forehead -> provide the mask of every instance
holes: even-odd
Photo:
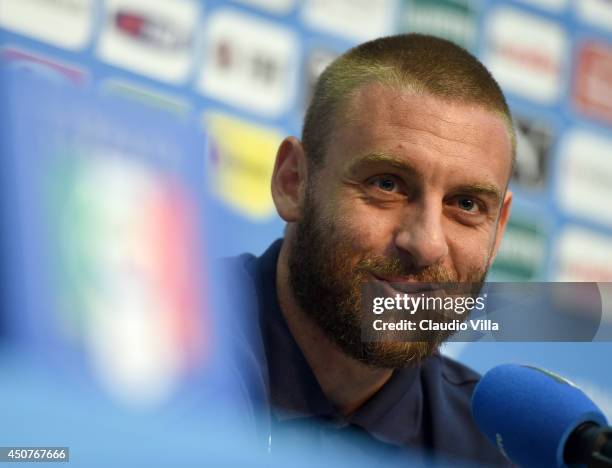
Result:
[[[512,147],[506,121],[499,115],[480,106],[449,101],[426,94],[418,94],[411,91],[392,88],[379,84],[370,84],[357,90],[349,99],[334,131],[330,149],[342,163],[367,152],[387,152],[403,154],[423,162],[441,158],[448,165],[462,165],[477,166],[499,175],[504,184],[510,174]]]

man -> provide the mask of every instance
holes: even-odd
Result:
[[[388,446],[422,448],[429,453],[491,465],[505,463],[503,457],[480,435],[471,419],[469,403],[478,375],[462,365],[438,354],[437,347],[446,335],[434,336],[427,342],[363,342],[361,338],[361,285],[369,280],[383,286],[419,282],[482,282],[498,249],[508,219],[512,197],[507,188],[514,160],[514,134],[509,111],[500,89],[487,70],[469,53],[445,40],[413,34],[380,39],[360,45],[335,60],[320,77],[304,122],[302,140],[289,136],[279,146],[272,178],[272,195],[279,215],[287,222],[284,239],[273,244],[259,259],[246,254],[235,261],[253,287],[260,327],[255,333],[263,344],[263,357],[257,359],[263,368],[265,401],[272,407],[268,438],[272,448],[303,421],[314,419],[328,423],[316,439],[320,441],[345,428],[358,429],[362,437]]]

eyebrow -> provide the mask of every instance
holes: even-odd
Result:
[[[349,167],[349,172],[353,173],[363,166],[371,164],[383,163],[393,167],[412,176],[418,175],[418,171],[409,163],[392,155],[384,153],[376,152],[374,153],[370,153],[356,159]]]
[[[353,173],[362,167],[371,164],[386,164],[394,168],[399,170],[412,177],[418,176],[419,172],[413,165],[406,161],[390,154],[377,152],[370,153],[356,159],[349,167],[349,171]],[[487,183],[470,183],[455,187],[454,191],[470,194],[486,196],[493,199],[495,203],[501,203],[502,199],[502,195],[500,190],[496,185]]]

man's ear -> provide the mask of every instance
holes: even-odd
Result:
[[[506,192],[501,208],[497,229],[495,242],[492,255],[491,256],[489,264],[493,262],[498,252],[498,250],[501,244],[510,215],[512,201],[513,195],[509,188]]]
[[[277,211],[281,218],[287,222],[296,222],[300,217],[301,208],[306,188],[307,172],[306,155],[303,147],[300,141],[294,137],[287,137],[282,141],[277,152],[271,183],[271,187],[272,195]]]

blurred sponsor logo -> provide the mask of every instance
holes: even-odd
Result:
[[[559,237],[555,254],[557,269],[557,281],[579,281],[608,282],[612,281],[612,236],[608,236],[575,226],[571,226],[565,229]]]
[[[522,3],[530,5],[547,9],[553,11],[561,11],[567,7],[568,0],[520,0]]]
[[[188,0],[168,2],[163,0],[108,0],[106,7],[107,20],[98,45],[98,53],[102,60],[121,67],[168,82],[179,82],[186,79],[192,63],[191,51],[194,31],[198,15],[198,3]]]
[[[155,48],[171,50],[178,50],[183,49],[189,45],[191,40],[189,33],[181,30],[178,26],[162,17],[155,17],[148,16],[144,13],[137,10],[121,9],[115,12],[114,19],[114,26],[117,31],[129,37]]]
[[[387,35],[391,32],[391,23],[394,13],[394,3],[390,0],[306,0],[302,12],[304,22],[312,29],[321,30],[334,34],[348,37],[352,39],[361,41]]]
[[[608,30],[612,30],[612,2],[609,0],[581,0],[576,2],[576,6],[579,16],[583,21],[588,22],[594,25]]]
[[[18,33],[68,49],[79,49],[85,47],[90,37],[92,29],[92,0],[0,0],[0,26]]]
[[[304,82],[305,87],[304,94],[304,108],[307,108],[312,98],[315,86],[319,76],[325,69],[339,54],[328,49],[320,48],[314,48],[308,54],[305,66],[306,78]]]
[[[291,30],[270,22],[230,10],[222,10],[211,17],[208,24],[203,67],[199,81],[199,86],[201,91],[215,98],[266,116],[276,116],[287,110],[295,93],[297,70],[298,45],[294,34]]]
[[[473,0],[403,0],[399,29],[403,32],[416,32],[436,35],[450,40],[467,49],[473,49],[476,35],[476,8]]]
[[[251,5],[259,8],[265,10],[278,14],[285,14],[292,10],[295,5],[295,0],[236,0],[241,3]]]
[[[193,249],[197,247],[192,203],[179,182],[127,154],[111,147],[86,148],[71,145],[54,149],[60,160],[49,175],[50,196],[48,200],[54,218],[62,302],[62,330],[86,349],[94,371],[113,396],[131,405],[156,405],[169,396],[192,366],[202,358],[207,337],[202,335],[201,279],[193,267]]]
[[[582,44],[578,54],[575,84],[574,89],[574,99],[578,108],[587,115],[612,122],[612,46],[605,44],[588,41]]]
[[[270,192],[270,182],[277,149],[283,135],[274,129],[259,126],[219,113],[208,113],[204,118],[209,140],[206,159],[209,185],[219,198],[242,214],[254,218],[265,218],[274,213],[274,207]]]
[[[488,25],[485,61],[494,75],[506,90],[518,93],[536,101],[551,104],[558,98],[562,87],[562,72],[568,51],[568,37],[559,24],[518,10],[503,7],[494,11],[488,21]]]
[[[546,177],[548,166],[550,150],[552,142],[552,132],[549,126],[541,121],[520,116],[515,118],[515,123],[517,146],[517,157],[515,169],[513,176],[513,181],[523,187],[531,189],[543,187]]]
[[[596,222],[612,225],[612,210],[610,210],[610,201],[612,197],[612,157],[612,140],[583,130],[572,130],[564,139],[561,148],[561,156],[558,187],[558,199],[563,209],[576,216],[590,218]]]
[[[45,78],[54,83],[68,83],[72,85],[83,86],[88,82],[88,75],[84,70],[53,61],[48,58],[19,49],[7,47],[0,51],[0,56],[4,65],[12,70],[35,74]]]
[[[541,275],[544,257],[544,249],[546,241],[546,237],[539,225],[521,218],[512,217],[508,223],[504,237],[497,256],[491,268],[491,273],[497,281],[528,281],[537,279]]]
[[[102,88],[103,92],[129,99],[142,104],[148,105],[157,109],[167,111],[181,117],[186,117],[190,109],[189,103],[184,99],[161,92],[139,84],[138,85],[122,80],[112,79],[104,82]]]

